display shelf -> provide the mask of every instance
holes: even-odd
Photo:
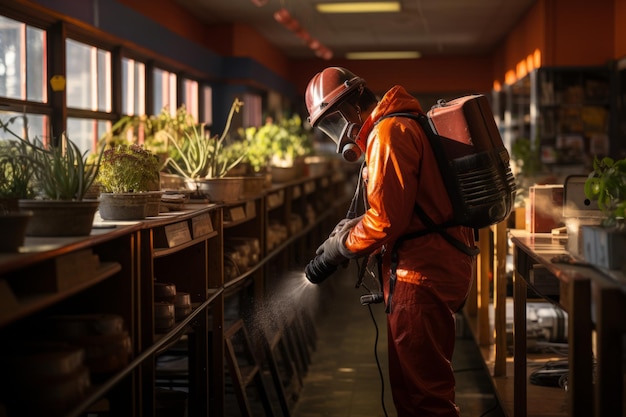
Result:
[[[32,323],[38,329],[53,315],[105,314],[121,317],[130,342],[128,361],[109,373],[96,375],[80,398],[58,416],[106,415],[158,416],[156,359],[174,347],[182,346],[192,363],[186,376],[188,416],[221,416],[225,414],[224,336],[225,310],[231,315],[231,301],[239,299],[252,304],[264,297],[266,277],[270,263],[276,272],[285,271],[289,263],[275,262],[280,258],[288,259],[294,255],[303,256],[301,242],[327,228],[329,219],[334,219],[338,207],[344,203],[344,185],[335,171],[333,174],[301,178],[285,184],[277,184],[266,190],[229,205],[192,202],[179,211],[166,213],[140,221],[112,222],[96,219],[92,235],[79,238],[27,238],[26,245],[15,254],[0,254],[0,296],[6,299],[0,308],[0,337],[4,341],[19,340],[31,331]],[[155,322],[155,281],[175,287],[177,292],[189,293],[192,308],[187,315],[176,319],[171,326],[158,327]],[[304,202],[319,204],[315,215],[270,251],[266,245],[268,219],[285,220],[301,214]],[[225,274],[225,249],[245,241],[258,242],[258,257],[243,271],[228,280]],[[72,272],[82,271],[77,282],[59,280],[56,275],[68,275]],[[40,281],[27,292],[19,286]],[[12,403],[7,412],[9,417],[18,416]],[[11,399],[2,394],[0,403],[10,403]],[[35,287],[46,290],[43,294],[33,293]],[[37,402],[36,393],[31,393],[33,401]]]
[[[22,281],[18,286],[21,289],[12,289],[10,283],[5,279],[0,280],[0,327],[4,326],[40,311],[76,294],[113,275],[121,271],[121,265],[117,263],[112,262],[110,263],[100,263],[97,268],[90,277],[68,288],[56,291],[52,288],[48,291],[35,290],[30,286],[28,281]],[[53,280],[53,278],[48,277],[47,281]]]
[[[218,236],[218,231],[213,231],[207,234],[182,243],[180,243],[176,246],[171,248],[155,248],[154,253],[154,258],[158,258],[167,256],[177,252],[183,249],[193,246],[206,240]]]
[[[605,156],[613,154],[622,147],[617,138],[615,125],[610,115],[614,113],[614,80],[613,71],[609,65],[586,67],[542,67],[534,70],[513,84],[505,87],[494,103],[494,111],[506,146],[513,151],[523,148],[516,141],[529,141],[529,147],[533,154],[524,157],[538,159],[539,166],[525,161],[528,166],[521,168],[527,177],[552,175],[558,178],[564,178],[568,175],[587,173],[594,156]]]

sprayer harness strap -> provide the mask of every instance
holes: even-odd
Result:
[[[454,226],[454,222],[447,222],[437,225],[432,220],[417,203],[414,210],[428,228],[403,235],[397,239],[392,248],[391,255],[391,267],[388,298],[385,312],[390,313],[392,310],[392,304],[393,294],[397,278],[397,269],[399,261],[398,251],[400,246],[404,241],[424,236],[430,233],[435,232],[439,233],[446,241],[460,251],[470,256],[474,256],[478,255],[479,251],[478,247],[471,248],[449,234],[444,228]]]
[[[432,232],[436,232],[441,235],[444,239],[454,247],[469,256],[475,256],[479,254],[479,247],[470,247],[449,234],[446,229],[457,225],[454,221],[450,221],[439,224],[437,224],[430,218],[419,204],[415,203],[414,210],[427,229],[407,234],[400,237],[394,246],[394,251],[398,244],[405,240],[411,239],[423,236]],[[416,114],[412,113],[400,112],[398,113],[391,113],[382,117],[377,123],[386,118],[391,117],[406,117],[418,121],[422,127],[431,145],[431,147],[439,164],[446,160],[444,152],[438,140],[438,136],[433,129],[427,117],[423,113]]]
[[[425,229],[403,235],[394,243],[391,254],[391,267],[389,287],[389,293],[386,308],[387,313],[392,313],[392,300],[397,278],[398,256],[398,251],[399,247],[404,241],[424,236],[430,233],[436,232],[455,248],[468,256],[475,256],[479,254],[479,248],[468,246],[448,233],[446,229],[457,225],[454,221],[450,221],[439,224],[435,223],[426,213],[420,205],[416,203],[414,207],[414,211],[427,228]],[[379,119],[377,123],[385,118],[392,117],[407,117],[418,121],[424,130],[438,161],[445,157],[443,150],[437,140],[437,135],[432,128],[427,118],[424,114],[402,113],[391,113]]]

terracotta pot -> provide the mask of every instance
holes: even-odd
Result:
[[[255,196],[264,191],[267,181],[266,174],[257,174],[243,177],[243,193],[245,197]]]
[[[244,177],[223,177],[221,178],[186,180],[186,184],[189,189],[194,191],[200,198],[207,198],[209,202],[218,203],[231,203],[239,201],[243,195]]]
[[[92,229],[94,217],[99,205],[99,200],[66,201],[62,200],[19,200],[19,206],[21,210],[32,211],[33,215],[28,224],[26,231],[26,236],[85,236],[90,234]]]
[[[161,191],[149,191],[144,193],[148,195],[147,204],[147,208],[146,217],[154,217],[158,216],[160,212],[160,208],[161,198],[164,193]]]
[[[99,209],[100,217],[105,220],[141,220],[146,218],[148,209],[148,193],[100,193],[100,207]]]
[[[299,177],[299,167],[295,165],[287,167],[272,166],[271,169],[272,182],[277,183],[283,183],[292,181]]]
[[[29,211],[13,211],[9,212],[0,212],[0,229],[2,232],[0,235],[0,252],[17,252],[20,246],[23,246],[26,232],[27,225],[32,217],[33,213]]]

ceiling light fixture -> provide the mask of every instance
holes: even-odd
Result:
[[[401,12],[400,2],[396,1],[380,1],[378,2],[348,2],[320,3],[316,4],[317,11],[321,13],[370,13],[393,12]]]
[[[300,24],[295,18],[293,18],[287,9],[282,8],[274,13],[274,19],[301,39],[307,47],[313,51],[317,57],[327,60],[331,59],[333,55],[332,51],[328,48],[321,44],[318,40],[313,38]]]
[[[371,52],[348,52],[346,55],[346,59],[353,60],[379,60],[390,59],[416,59],[421,57],[421,53],[417,51],[373,51]]]

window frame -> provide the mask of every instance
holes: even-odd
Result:
[[[197,82],[196,100],[198,104],[197,115],[201,118],[206,108],[212,108],[215,103],[203,103],[205,86],[213,88],[209,77],[205,74],[126,41],[90,26],[71,22],[61,14],[46,12],[42,8],[19,4],[13,5],[0,5],[0,15],[16,20],[22,23],[46,31],[46,54],[48,79],[53,75],[67,76],[65,43],[68,38],[111,53],[111,112],[68,107],[66,93],[59,94],[52,91],[48,80],[48,101],[44,103],[16,99],[2,98],[3,103],[2,110],[37,114],[48,117],[51,129],[51,136],[55,145],[62,132],[67,130],[68,119],[74,118],[103,121],[113,124],[124,116],[122,109],[122,57],[132,59],[143,63],[146,72],[144,105],[146,114],[150,116],[154,101],[153,80],[152,70],[156,67],[172,73],[176,75],[176,109],[183,104],[183,79]]]

